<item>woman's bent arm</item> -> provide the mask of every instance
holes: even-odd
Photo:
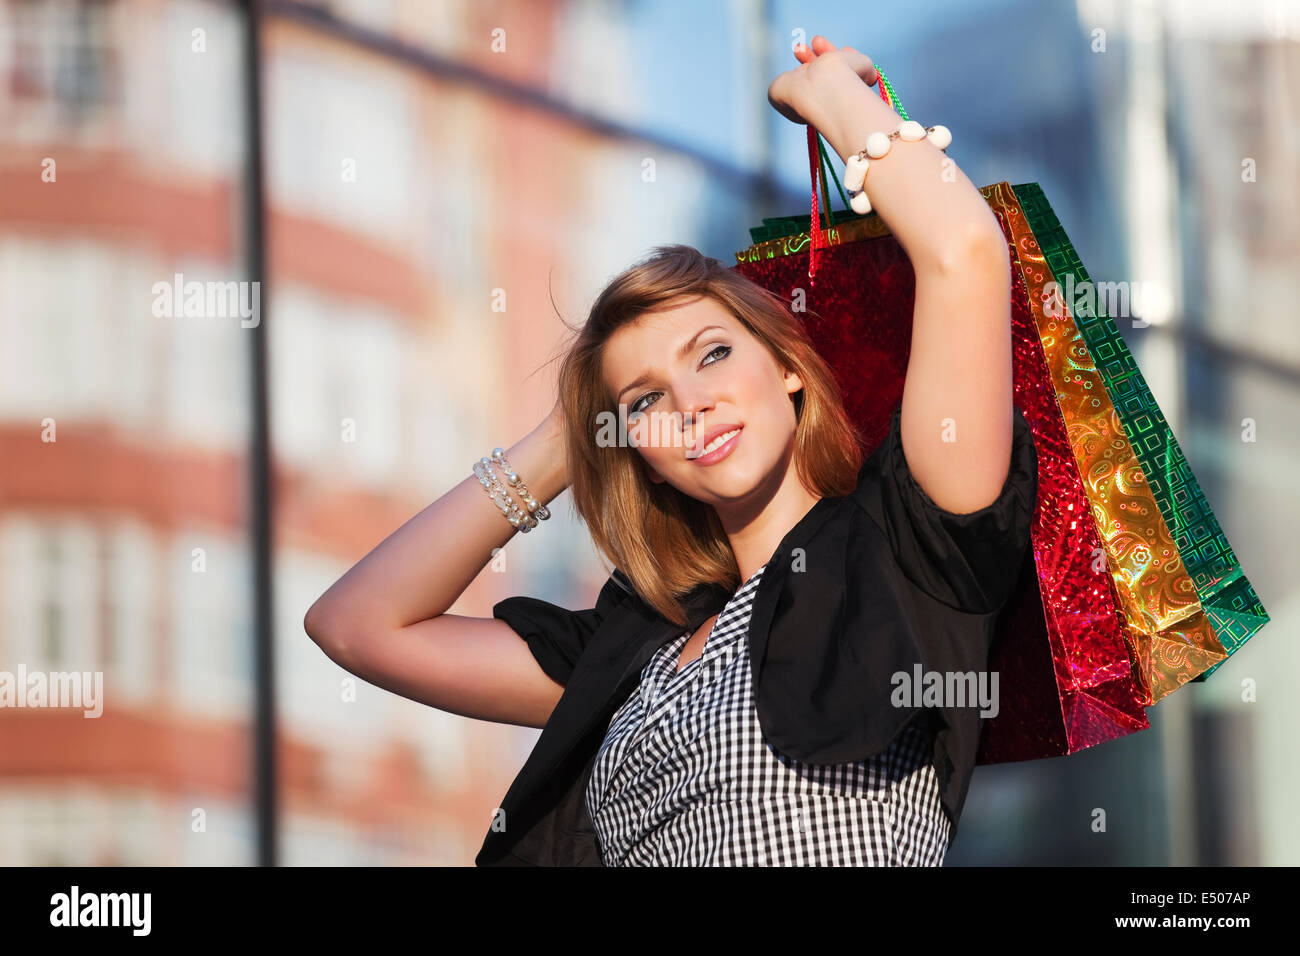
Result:
[[[374,684],[445,710],[485,719],[536,726],[543,724],[562,688],[540,669],[524,642],[502,621],[445,614],[493,556],[516,532],[471,474],[388,536],[320,596],[304,616],[305,632],[337,663]],[[548,503],[567,486],[562,418],[556,411],[507,451],[507,458],[539,502]]]
[[[317,641],[324,651],[345,670],[381,688],[447,712],[478,719],[537,728],[543,728],[565,688],[545,674],[526,644],[503,620],[445,614],[392,630],[361,633],[355,641],[336,647]]]

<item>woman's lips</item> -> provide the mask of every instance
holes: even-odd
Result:
[[[734,435],[718,447],[707,453],[690,459],[695,464],[704,466],[713,464],[727,457],[736,448],[743,432],[743,426],[736,429]]]

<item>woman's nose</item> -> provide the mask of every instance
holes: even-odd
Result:
[[[689,445],[695,439],[695,434],[701,423],[701,415],[713,405],[702,402],[695,402],[684,406],[682,417],[682,430],[685,443]]]
[[[697,423],[699,418],[714,407],[714,396],[702,390],[698,383],[694,386],[679,387],[677,394],[684,426]]]

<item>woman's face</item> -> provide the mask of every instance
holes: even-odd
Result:
[[[783,371],[764,345],[745,328],[724,305],[709,297],[702,297],[663,311],[647,314],[618,330],[607,342],[603,357],[604,380],[621,418],[626,418],[628,439],[646,463],[653,482],[665,481],[691,497],[715,506],[739,502],[756,493],[774,492],[784,478],[792,453],[796,419],[791,395],[804,387],[796,373]],[[719,445],[713,436],[735,430],[736,434]]]

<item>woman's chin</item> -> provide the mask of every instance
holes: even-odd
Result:
[[[699,492],[697,497],[716,506],[725,505],[732,506],[742,504],[760,495],[767,484],[764,480],[764,476],[752,468],[737,463],[737,467],[719,470],[696,482]]]

